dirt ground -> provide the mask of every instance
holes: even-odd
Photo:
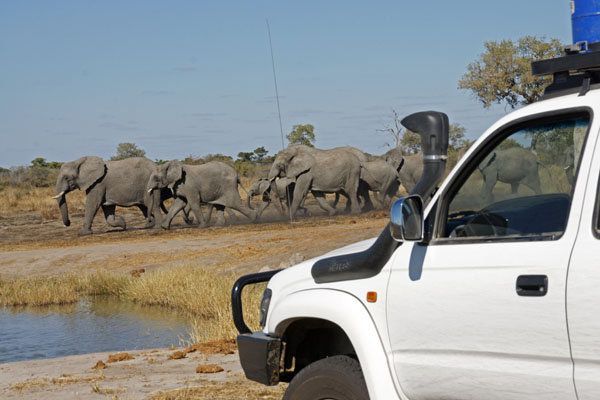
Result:
[[[150,271],[190,264],[223,272],[248,273],[267,268],[284,267],[348,244],[376,236],[387,223],[387,211],[376,211],[359,215],[324,216],[318,209],[309,207],[314,217],[303,218],[291,223],[283,219],[273,211],[265,216],[269,222],[246,224],[241,217],[229,226],[203,229],[188,227],[178,217],[172,230],[140,229],[144,222],[139,212],[132,210],[119,210],[131,228],[125,232],[108,228],[99,215],[94,222],[95,235],[78,237],[83,215],[73,214],[71,227],[64,227],[59,220],[44,221],[39,214],[31,213],[0,217],[0,278],[55,275],[103,270],[127,273],[140,268]],[[0,364],[0,399],[94,399],[107,398],[130,399],[149,398],[158,399],[280,399],[283,388],[267,388],[244,380],[236,355],[192,353],[179,360],[168,360],[169,349],[130,352],[136,357],[132,360],[106,364],[107,369],[91,370],[98,360],[108,360],[108,354],[91,354],[52,359]],[[216,364],[225,370],[213,374],[195,373],[199,364]]]
[[[42,221],[35,213],[0,218],[0,277],[6,278],[21,276],[57,275],[72,272],[87,272],[100,269],[126,272],[143,267],[146,271],[191,264],[226,272],[233,271],[243,273],[257,271],[266,267],[274,268],[309,258],[350,243],[376,236],[385,224],[386,212],[376,211],[360,215],[320,216],[299,219],[293,223],[283,220],[273,222],[245,223],[242,216],[230,226],[205,228],[188,227],[180,220],[176,220],[172,230],[140,229],[144,222],[140,213],[129,212],[123,213],[130,227],[126,232],[107,227],[101,217],[97,217],[94,223],[95,234],[88,236],[78,236],[82,215],[73,215],[71,227],[64,227],[60,221]],[[273,213],[266,218],[275,219]]]
[[[28,361],[0,364],[0,399],[45,399],[49,400],[76,399],[88,400],[105,399],[163,399],[176,398],[213,399],[280,399],[285,386],[269,388],[245,380],[236,354],[213,354],[197,351],[179,359],[169,359],[175,351],[169,348],[128,352],[134,359],[108,363],[110,353],[98,353],[72,356],[46,360]],[[94,368],[99,364],[101,368]]]

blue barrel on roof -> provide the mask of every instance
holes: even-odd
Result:
[[[573,43],[586,42],[590,45],[594,43],[600,43],[600,0],[571,0],[572,24]]]

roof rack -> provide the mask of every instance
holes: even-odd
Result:
[[[589,51],[587,43],[581,42],[570,46],[565,49],[566,55],[561,57],[545,60],[536,61],[532,62],[532,72],[534,76],[553,75],[553,83],[545,89],[542,99],[545,99],[578,92],[580,96],[584,96],[589,90],[593,89],[600,88],[600,51]],[[593,49],[598,48],[594,45]]]

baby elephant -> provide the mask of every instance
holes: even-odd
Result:
[[[273,181],[265,178],[260,178],[248,189],[247,207],[251,208],[250,202],[252,197],[261,195],[261,203],[258,208],[258,219],[270,203],[275,199],[282,217],[283,216],[287,215],[287,207],[293,200],[294,182],[288,178],[279,178]],[[301,205],[299,209],[305,216],[308,215],[308,210]]]
[[[211,210],[214,205],[217,209],[217,225],[225,224],[224,211],[226,207],[238,211],[253,221],[256,219],[257,213],[243,205],[238,192],[239,178],[237,172],[230,166],[222,162],[213,161],[200,165],[185,165],[178,161],[174,160],[158,166],[150,176],[147,186],[147,192],[167,187],[173,191],[175,199],[167,214],[161,226],[165,229],[169,229],[173,218],[188,205],[200,224],[204,227],[209,221],[205,220],[200,208],[201,203],[209,204]]]

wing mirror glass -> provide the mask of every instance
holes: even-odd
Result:
[[[424,236],[423,202],[420,196],[416,195],[405,197],[395,201],[391,207],[390,216],[390,229],[393,239],[399,242],[408,241],[422,241]]]

